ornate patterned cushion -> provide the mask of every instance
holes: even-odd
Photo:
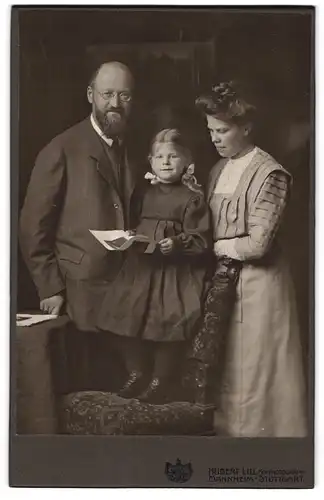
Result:
[[[127,400],[111,393],[91,391],[72,393],[63,397],[61,403],[61,432],[69,434],[118,435],[204,435],[215,434],[213,427],[213,420],[214,412],[213,408],[204,408],[198,405],[184,402],[176,402],[160,405],[144,404],[135,399]]]

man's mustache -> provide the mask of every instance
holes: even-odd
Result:
[[[115,113],[121,115],[119,116],[124,116],[124,110],[121,108],[109,108],[105,113],[106,117],[108,114],[109,113]]]

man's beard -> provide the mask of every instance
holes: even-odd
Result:
[[[123,109],[118,109],[114,108],[107,111],[103,112],[97,109],[96,110],[96,117],[99,124],[102,130],[106,136],[111,137],[119,136],[123,133],[125,128],[126,120],[125,114]]]

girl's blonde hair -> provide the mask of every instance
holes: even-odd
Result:
[[[189,161],[191,161],[192,157],[190,149],[187,141],[183,134],[181,134],[179,130],[174,128],[167,128],[169,129],[164,129],[160,131],[155,135],[151,144],[151,152],[156,144],[171,143],[178,147],[182,149],[188,157]]]
[[[202,192],[201,186],[198,184],[197,180],[193,174],[194,167],[192,163],[192,154],[189,147],[187,138],[177,129],[172,128],[168,128],[160,131],[155,135],[151,143],[151,152],[153,152],[154,147],[158,144],[171,143],[180,148],[188,159],[188,167],[183,174],[181,178],[181,182],[193,191],[198,192]]]

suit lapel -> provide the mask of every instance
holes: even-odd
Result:
[[[96,131],[92,127],[90,119],[88,119],[86,125],[87,132],[86,137],[90,158],[98,172],[107,183],[111,189],[117,203],[124,206],[124,215],[127,222],[129,221],[130,215],[130,206],[136,183],[136,178],[133,166],[129,158],[127,147],[125,151],[124,178],[124,183],[122,197],[125,199],[123,204],[119,192],[113,168],[113,164],[114,160],[112,155],[106,154],[104,148]]]
[[[119,193],[113,166],[114,160],[112,156],[109,152],[105,152],[103,145],[101,145],[102,150],[99,158],[91,157],[96,160],[96,167],[98,172],[111,187],[119,194]]]
[[[106,181],[109,186],[114,192],[114,194],[120,198],[113,168],[113,157],[107,153],[106,153],[103,145],[97,133],[93,128],[89,118],[86,122],[87,132],[86,136],[87,144],[87,148],[89,152],[89,156],[94,166],[103,179]]]

